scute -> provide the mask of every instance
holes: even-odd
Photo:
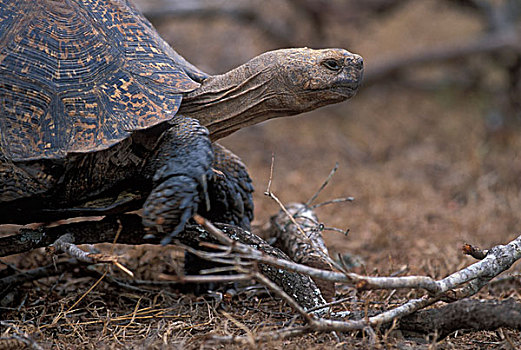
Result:
[[[179,108],[183,94],[200,86],[187,75],[177,60],[180,56],[164,42],[146,20],[127,1],[69,0],[60,1],[44,0],[0,0],[0,152],[8,159],[14,161],[63,158],[69,153],[98,151],[109,147],[128,137],[132,131],[148,128],[172,118]]]
[[[161,122],[161,118],[168,116],[169,119],[174,116],[178,109],[181,101],[181,95],[172,95],[167,98],[164,97],[164,91],[159,91],[156,89],[147,87],[146,85],[139,82],[134,75],[126,72],[120,72],[109,78],[100,87],[101,93],[103,97],[107,101],[105,105],[113,122],[119,122],[121,131],[135,130],[145,128],[150,124],[156,124]],[[124,118],[129,112],[133,115],[132,119]]]

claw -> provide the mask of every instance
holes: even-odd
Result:
[[[161,245],[166,245],[170,243],[174,237],[176,237],[185,227],[188,222],[188,220],[192,217],[196,210],[197,206],[190,206],[189,203],[192,204],[190,199],[186,198],[183,202],[181,206],[184,210],[180,218],[179,217],[179,222],[172,232],[166,236],[161,240]]]
[[[206,173],[205,175],[204,173],[200,180],[200,183],[203,188],[204,199],[205,203],[206,211],[210,211],[210,201],[208,193],[208,186]]]
[[[214,176],[217,176],[221,178],[225,178],[225,174],[221,171],[217,169],[213,168],[211,169],[214,174]]]

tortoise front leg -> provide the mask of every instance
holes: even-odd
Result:
[[[197,120],[182,116],[177,116],[169,123],[173,126],[164,133],[156,152],[149,162],[148,166],[155,170],[153,178],[153,188],[143,206],[143,224],[148,227],[152,227],[165,235],[161,244],[168,244],[172,238],[179,234],[184,228],[189,219],[196,213],[201,203],[205,206],[209,205],[207,190],[207,180],[212,173],[211,168],[213,160],[213,152],[207,129],[199,124]]]
[[[250,224],[253,219],[253,210],[254,208],[252,194],[254,190],[251,179],[245,166],[239,158],[229,150],[217,143],[213,143],[214,155],[214,161],[212,167],[213,173],[208,183],[208,191],[210,202],[210,211],[206,211],[204,207],[199,208],[199,214],[213,222],[225,223],[238,226],[246,230],[250,230]]]

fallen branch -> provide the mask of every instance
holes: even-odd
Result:
[[[281,287],[284,292],[293,296],[299,305],[307,309],[313,308],[322,305],[326,302],[321,293],[312,279],[305,275],[294,271],[297,274],[288,275],[287,270],[275,268],[270,264],[263,264],[259,260],[261,272],[271,280]],[[225,225],[223,230],[221,230],[200,216],[195,214],[194,218],[197,223],[202,226],[219,241],[223,244],[232,248],[232,250],[237,247],[244,252],[251,253],[257,253],[264,256],[271,256],[275,259],[292,263],[287,255],[278,249],[271,246],[257,236],[250,234],[246,237],[237,237],[244,231],[237,227],[229,225]],[[275,255],[268,252],[277,252]],[[233,229],[232,233],[228,230]]]
[[[273,237],[277,239],[276,245],[289,255],[291,259],[297,263],[323,270],[332,271],[332,267],[328,260],[328,250],[323,239],[321,225],[313,211],[303,204],[297,203],[293,203],[286,207],[286,212],[282,210],[270,219],[270,226],[267,231]],[[326,301],[331,301],[335,295],[335,285],[333,281],[326,281],[314,278],[315,282],[320,289]],[[295,224],[290,218],[294,218]]]
[[[479,55],[494,54],[511,51],[520,59],[521,55],[521,32],[519,28],[519,22],[521,18],[521,4],[518,0],[506,1],[474,0],[447,0],[450,2],[470,8],[482,18],[483,26],[488,32],[462,43],[426,49],[419,53],[404,57],[394,59],[380,64],[376,64],[365,73],[364,80],[365,84],[369,85],[381,80],[386,79],[412,67],[425,64],[438,63]],[[509,73],[515,80],[511,90],[518,81],[518,75]],[[505,66],[508,70],[516,69],[515,65],[511,67]],[[515,94],[518,89],[510,92]],[[515,98],[520,95],[516,94]]]
[[[73,261],[68,261],[64,262],[59,262],[45,266],[30,270],[16,273],[2,278],[0,278],[0,290],[4,291],[8,289],[24,283],[40,279],[46,277],[55,275],[59,275],[75,268],[79,264]]]
[[[412,331],[417,333],[428,334],[435,334],[442,338],[457,330],[494,330],[501,327],[507,327],[521,330],[521,303],[517,302],[513,299],[509,299],[501,301],[493,300],[477,300],[463,299],[436,309],[422,310],[401,319],[398,326],[400,330]]]
[[[338,331],[343,332],[357,330],[365,330],[378,325],[388,324],[394,321],[442,300],[453,301],[473,295],[493,278],[511,267],[521,256],[521,235],[506,245],[501,245],[491,248],[484,259],[450,275],[440,281],[436,281],[426,277],[366,277],[353,274],[344,274],[316,269],[292,262],[280,260],[263,254],[251,247],[238,242],[230,242],[229,238],[223,233],[203,218],[196,216],[196,221],[203,226],[222,243],[230,246],[232,252],[238,253],[237,258],[250,259],[292,271],[298,271],[316,277],[319,273],[321,278],[327,279],[333,276],[343,275],[344,282],[357,281],[358,286],[362,281],[364,288],[378,289],[413,288],[423,288],[427,286],[432,290],[434,295],[426,295],[419,298],[413,299],[402,305],[376,315],[355,320],[336,320],[321,318],[304,317],[307,322],[307,326],[310,331]],[[218,337],[219,341],[244,343],[250,341],[250,337]],[[286,300],[287,296],[281,293],[276,287],[272,289]],[[288,331],[284,336],[291,336],[301,333]],[[261,333],[258,339],[265,339],[270,335]],[[276,334],[278,340],[282,334]]]

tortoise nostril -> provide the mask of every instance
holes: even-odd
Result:
[[[359,55],[358,61],[358,65],[360,69],[363,69],[364,67],[364,62],[362,57],[360,56]]]
[[[360,70],[362,70],[364,66],[363,58],[361,56],[357,55],[353,55],[353,58],[352,58],[350,63],[357,69]]]
[[[364,65],[363,58],[360,56],[356,54],[351,54],[345,58],[345,65],[346,67],[350,67],[360,71],[363,70]]]

